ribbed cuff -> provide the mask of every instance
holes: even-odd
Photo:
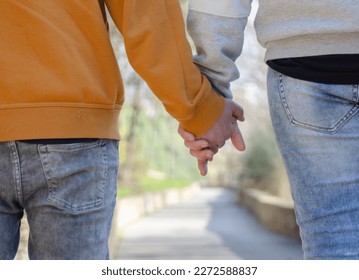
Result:
[[[221,116],[224,110],[224,99],[222,96],[218,95],[213,92],[212,94],[208,95],[208,97],[199,104],[195,110],[190,118],[185,120],[178,120],[184,129],[192,133],[197,137],[201,136],[203,134],[213,126]]]

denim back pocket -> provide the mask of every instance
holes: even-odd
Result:
[[[74,212],[86,211],[101,208],[104,202],[104,196],[108,166],[107,161],[107,156],[105,144],[106,140],[99,140],[94,142],[84,143],[39,145],[39,150],[44,172],[48,185],[48,201],[53,205],[61,209],[68,210]]]
[[[295,79],[279,74],[279,88],[281,100],[287,115],[292,124],[314,130],[332,134],[338,131],[353,115],[358,112],[358,85],[333,85],[310,82]]]

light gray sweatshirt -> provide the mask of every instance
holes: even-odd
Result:
[[[258,41],[266,49],[265,60],[284,58],[334,54],[359,54],[359,0],[258,0],[259,6],[254,22]],[[252,0],[189,0],[189,11],[187,21],[188,31],[194,42],[196,49],[195,61],[200,67],[202,72],[210,79],[212,84],[218,92],[229,98],[233,97],[229,89],[230,82],[240,77],[234,62],[241,53],[244,38],[244,31],[251,8]]]

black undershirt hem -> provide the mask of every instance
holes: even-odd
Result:
[[[302,80],[319,83],[332,84],[359,84],[359,54],[340,54],[338,55],[330,55],[316,56],[292,58],[288,58],[272,60],[267,61],[267,65],[276,71],[290,77]]]

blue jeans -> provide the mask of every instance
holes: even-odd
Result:
[[[30,259],[109,259],[108,239],[116,200],[118,160],[118,142],[113,140],[102,140],[81,143],[41,145],[18,141],[4,142],[0,143],[0,259],[14,259],[18,248],[20,221],[25,209],[30,230],[28,249]]]
[[[286,166],[291,186],[291,191],[295,205],[296,216],[303,245],[304,257],[308,259],[359,259],[359,124],[358,85],[335,85],[321,84],[294,79],[280,74],[269,68],[268,77],[268,96],[272,122],[280,150]]]

